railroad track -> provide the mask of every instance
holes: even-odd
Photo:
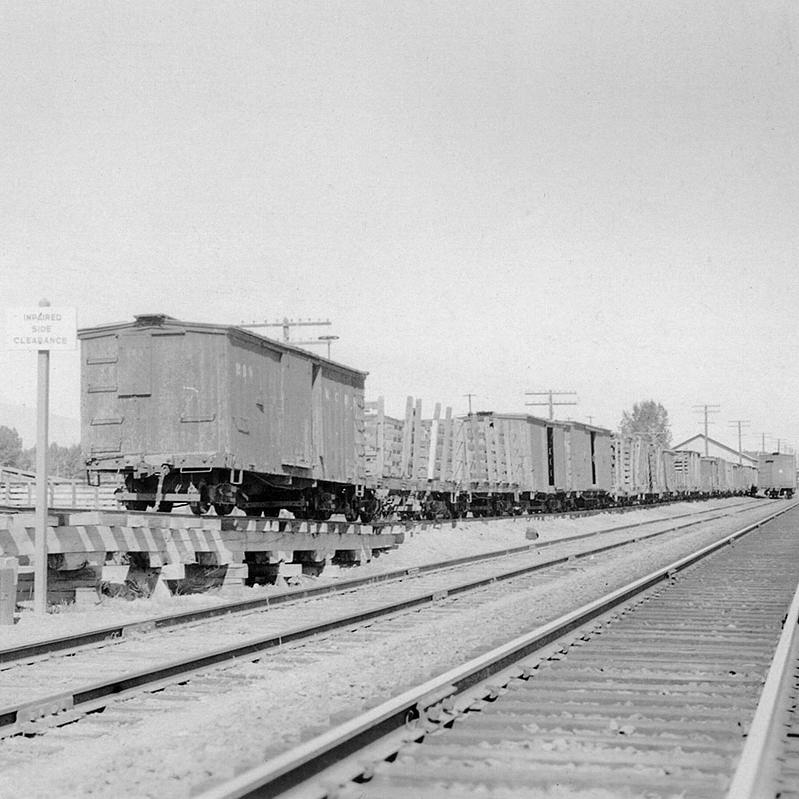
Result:
[[[424,525],[445,522],[484,523],[488,521],[517,519],[575,518],[588,517],[604,513],[621,514],[655,508],[677,503],[708,501],[713,497],[691,498],[681,497],[672,500],[589,509],[534,513],[515,515],[504,515],[485,517],[461,517],[457,519],[444,518],[430,519],[408,519],[382,520],[373,522],[366,526],[377,528],[404,524],[409,526]],[[198,516],[192,513],[145,511],[128,511],[124,509],[115,509],[91,507],[48,507],[48,513],[55,516],[90,512],[109,514],[117,513],[122,516],[135,515],[156,519],[161,519],[168,523],[169,519],[236,518],[261,518],[235,515],[231,516],[217,516],[213,514]],[[0,505],[0,513],[19,513],[34,514],[36,509],[34,505]],[[361,526],[361,522],[346,522],[340,514],[338,519],[276,519],[280,521],[308,521],[316,523],[326,522],[351,526]],[[745,497],[744,501],[751,498],[766,501],[761,497]]]
[[[744,748],[728,793],[728,799],[799,799],[799,591],[798,587],[787,613],[780,638],[762,692],[756,713],[751,723]]]
[[[743,513],[759,506],[744,502],[722,508],[703,509],[675,515],[662,520],[648,520],[614,526],[561,539],[542,541],[527,545],[457,558],[309,588],[289,590],[254,599],[226,601],[209,607],[158,615],[95,628],[81,632],[0,649],[0,667],[60,652],[72,652],[81,648],[117,642],[151,632],[234,614],[265,610],[288,603],[348,592],[365,586],[401,580],[427,573],[447,570],[509,557],[520,556],[556,546],[563,547],[590,539],[617,537],[619,533],[650,527],[659,527],[655,532],[629,538],[621,538],[601,547],[588,547],[579,552],[568,552],[559,559],[551,559],[543,565],[555,565],[568,557],[588,557],[602,551],[693,526],[709,519],[722,518],[733,513]]]
[[[355,797],[549,796],[548,791],[605,790],[608,796],[724,797],[751,724],[753,740],[760,735],[752,718],[785,617],[795,644],[799,598],[790,603],[799,580],[799,512],[795,510],[740,541],[753,527],[744,528],[726,540],[705,548],[418,686],[266,763],[202,792],[202,799],[284,795]],[[751,783],[732,786],[731,797],[776,796]],[[795,677],[795,648],[780,654]],[[752,765],[742,761],[741,772],[751,775]]]
[[[58,709],[57,703],[48,708],[40,703],[38,708],[27,707],[28,715],[23,712],[21,719],[15,719],[14,723],[22,723],[27,734],[45,733],[31,740],[44,742],[41,746],[57,750],[65,745],[65,741],[78,739],[84,742],[92,740],[94,736],[102,736],[102,741],[109,741],[107,735],[110,729],[132,725],[138,728],[149,723],[146,719],[164,710],[170,717],[175,716],[175,724],[179,727],[182,715],[176,710],[196,705],[199,698],[205,708],[219,700],[218,694],[226,692],[225,707],[239,707],[238,716],[257,711],[253,706],[253,696],[270,689],[279,691],[282,699],[286,694],[286,687],[275,689],[288,680],[289,694],[296,689],[296,680],[302,680],[303,694],[317,690],[327,697],[335,684],[333,678],[342,679],[337,664],[343,657],[342,653],[358,646],[362,647],[363,655],[359,657],[357,670],[350,668],[351,679],[371,681],[382,679],[385,684],[381,686],[384,690],[395,690],[398,682],[398,675],[392,674],[370,673],[368,666],[373,657],[376,645],[382,642],[383,648],[389,647],[394,661],[399,662],[399,655],[393,653],[409,649],[412,655],[414,648],[420,646],[413,637],[413,631],[418,623],[417,619],[428,618],[428,623],[442,624],[442,635],[455,636],[462,647],[474,647],[482,644],[486,636],[485,630],[492,629],[495,636],[498,617],[510,627],[521,625],[525,626],[530,615],[541,603],[541,598],[546,596],[554,578],[541,579],[542,575],[533,573],[517,577],[512,584],[524,589],[517,594],[503,596],[494,579],[489,579],[480,592],[476,592],[464,603],[464,599],[454,600],[451,595],[442,595],[441,590],[432,593],[423,617],[406,611],[399,617],[395,612],[385,620],[374,618],[372,622],[344,625],[348,630],[339,643],[329,637],[321,639],[317,637],[304,643],[285,645],[288,636],[278,636],[283,644],[280,649],[272,652],[268,658],[261,658],[259,663],[252,663],[252,651],[237,664],[208,671],[207,666],[204,675],[178,679],[171,674],[161,674],[161,682],[149,683],[147,692],[142,692],[140,688],[131,692],[134,683],[131,679],[127,684],[119,683],[110,695],[117,699],[130,696],[129,700],[108,705],[108,695],[96,698],[89,695],[78,697],[81,701],[74,703],[76,692],[70,692],[72,704],[66,702],[60,714],[53,717],[44,716],[45,711]],[[298,714],[310,724],[315,711],[318,716],[318,699],[310,698],[310,705],[295,697],[289,708],[277,705],[277,700],[261,714],[264,718],[236,721],[248,730],[246,741],[242,740],[235,754],[252,759],[263,755],[264,744],[258,744],[257,733],[261,725],[272,724],[274,729],[281,729],[281,720],[286,719],[283,726],[288,727],[292,714]],[[0,753],[0,773],[5,773],[17,762],[30,762],[31,752],[26,748],[28,738],[13,738]],[[482,623],[490,625],[484,630],[462,620],[464,606],[471,607],[475,613],[478,606],[489,601],[495,602]],[[581,571],[572,560],[560,565],[559,580],[572,580],[576,586],[585,581],[585,571]],[[318,670],[320,663],[330,663],[331,672],[315,679],[303,670],[309,662]],[[274,732],[269,739],[272,748],[285,749],[290,740],[285,740]],[[595,558],[591,573],[601,579],[601,558]],[[365,694],[375,685],[360,684],[354,689]],[[145,732],[137,735],[137,741],[157,737],[155,732],[149,735]],[[452,652],[448,650],[440,654],[446,664],[451,662]],[[197,783],[198,774],[184,775],[184,779]],[[139,790],[140,786],[126,795],[146,795]],[[323,716],[319,723],[325,726],[329,725],[330,719]],[[619,549],[614,553],[606,553],[607,557],[621,557]],[[97,671],[98,665],[86,664],[86,669]],[[214,737],[225,737],[225,732],[216,730]],[[248,747],[258,747],[257,754],[246,751]],[[190,762],[203,762],[199,753],[200,761],[193,757],[188,758]],[[653,548],[667,545],[649,542]],[[76,719],[82,720],[76,725],[66,723]],[[297,674],[303,674],[292,683],[291,678]],[[103,749],[101,757],[105,759],[109,754]],[[405,644],[396,644],[397,635]],[[296,735],[296,719],[294,723],[295,732],[288,736]],[[259,669],[267,669],[265,674],[260,673]],[[3,784],[0,777],[0,795]],[[256,654],[254,660],[258,661],[260,657]],[[42,679],[41,671],[36,679]],[[176,733],[171,733],[170,742]],[[90,774],[92,767],[86,766]],[[86,756],[83,748],[81,757]],[[106,660],[105,669],[110,665]],[[29,795],[37,795],[30,790]],[[280,683],[281,674],[284,681]],[[361,673],[368,675],[362,678]]]

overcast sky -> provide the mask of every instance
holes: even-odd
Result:
[[[700,429],[695,403],[720,403],[710,435],[735,444],[729,419],[752,420],[744,446],[759,445],[761,431],[799,446],[798,280],[799,206],[799,6],[793,1],[616,2],[610,0],[531,2],[52,2],[2,0],[0,9],[0,303],[7,307],[49,301],[77,308],[80,327],[129,320],[137,313],[162,312],[187,320],[224,323],[283,318],[330,318],[331,328],[297,330],[296,336],[334,334],[333,358],[368,372],[367,397],[386,396],[389,411],[401,416],[408,393],[465,412],[470,391],[477,409],[524,411],[525,390],[577,390],[580,404],[560,414],[613,427],[633,402],[652,397],[668,408],[677,442]],[[0,400],[35,405],[35,354],[0,352]],[[79,354],[52,354],[53,413],[79,416]]]

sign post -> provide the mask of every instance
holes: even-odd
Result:
[[[45,614],[47,610],[47,562],[48,468],[49,382],[49,364],[50,350],[72,350],[76,349],[77,333],[76,309],[51,307],[48,300],[44,299],[39,302],[39,309],[29,308],[9,309],[7,321],[7,347],[14,350],[34,350],[38,351],[37,400],[36,486],[35,536],[34,549],[34,611],[38,614]]]
[[[37,363],[38,368],[37,379],[37,431],[36,454],[36,500],[35,523],[34,564],[34,611],[38,614],[45,614],[47,610],[47,532],[48,498],[47,494],[48,482],[49,410],[49,350],[38,350]]]

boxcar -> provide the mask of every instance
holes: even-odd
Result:
[[[607,504],[609,491],[612,485],[610,431],[580,423],[546,420],[528,415],[481,412],[460,418],[463,446],[459,449],[464,486],[472,495],[472,507],[482,504],[486,513],[492,504],[496,512],[498,504],[518,510],[554,510]]]
[[[792,497],[796,490],[796,459],[794,455],[782,453],[760,453],[758,460],[758,473],[757,484],[759,492],[774,498],[781,496]]]
[[[644,502],[654,494],[651,445],[648,439],[642,436],[617,434],[612,437],[613,456],[614,494],[621,504]]]
[[[719,459],[711,456],[700,456],[700,481],[701,493],[706,496],[711,496],[719,493],[720,480],[719,467]]]
[[[613,485],[611,444],[612,436],[610,430],[576,422],[567,422],[566,427],[568,432],[567,439],[567,490],[582,495],[609,494]]]
[[[733,464],[734,493],[741,495],[752,493],[753,487],[756,492],[757,481],[757,471],[755,467],[747,464]]]
[[[339,509],[356,516],[363,457],[363,410],[365,373],[237,327],[183,322],[165,315],[141,315],[133,322],[80,330],[82,366],[82,440],[91,482],[114,477],[124,482],[118,498],[130,509],[142,510],[152,505],[167,511],[176,503],[188,503],[194,513],[205,513],[212,504],[218,514],[228,513],[237,506],[253,514],[275,515],[280,506],[324,518]]]
[[[701,492],[700,453],[689,450],[670,450],[673,467],[674,481],[674,492],[681,496],[698,496]]]

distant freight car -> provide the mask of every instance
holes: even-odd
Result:
[[[614,496],[620,504],[633,504],[649,502],[659,498],[661,491],[658,481],[659,470],[657,463],[662,456],[661,451],[648,436],[617,434],[612,439],[613,457]]]
[[[782,496],[790,498],[795,493],[797,484],[796,459],[794,455],[782,453],[760,453],[758,460],[758,490],[767,496],[775,498]]]
[[[668,450],[666,456],[666,460],[671,462],[671,466],[673,478],[673,484],[669,486],[671,494],[678,496],[697,497],[702,493],[702,486],[700,470],[700,461],[701,457],[699,453],[691,450]]]
[[[610,430],[580,423],[546,420],[525,414],[479,412],[456,419],[460,426],[453,450],[453,473],[462,492],[468,492],[468,508],[476,515],[567,510],[610,505],[610,490],[612,486]]]
[[[593,507],[609,504],[612,485],[610,431],[581,423],[549,421],[523,414],[479,412],[452,419],[449,409],[442,420],[438,406],[432,420],[421,418],[421,404],[409,398],[404,422],[384,415],[382,400],[367,404],[367,474],[389,492],[389,500],[402,514],[415,511],[414,498],[421,498],[421,514],[433,517],[445,511],[453,516],[470,512],[476,516]]]
[[[188,503],[192,511],[200,515],[212,507],[222,516],[239,507],[252,514],[276,515],[280,508],[289,508],[297,514],[325,518],[339,510],[351,518],[370,514],[363,500],[363,393],[366,374],[236,327],[182,322],[165,315],[141,315],[133,322],[82,330],[82,439],[91,481],[97,482],[104,476],[121,476],[125,486],[118,498],[130,510],[143,510],[150,506],[169,511],[175,503]]]

